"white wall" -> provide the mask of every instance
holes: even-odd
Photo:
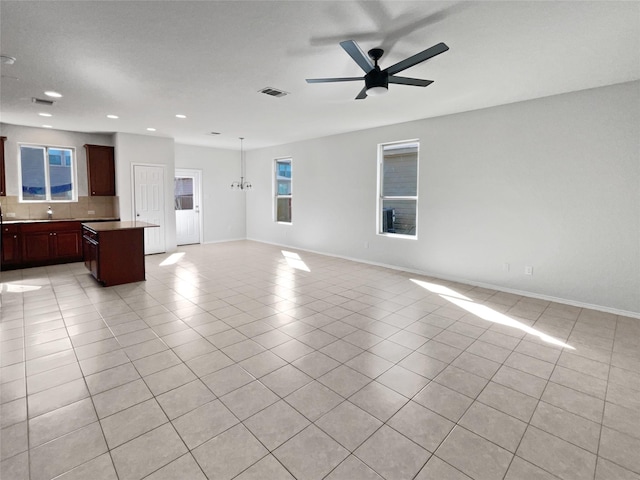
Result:
[[[175,167],[174,154],[174,140],[169,138],[119,133],[115,134],[116,189],[119,197],[120,220],[127,221],[134,220],[133,211],[133,189],[132,168],[133,164],[157,165],[164,167],[165,193],[165,243],[166,251],[170,252],[176,249],[176,232],[175,212],[173,208],[173,188]]]
[[[230,185],[232,181],[240,180],[240,156],[238,151],[175,144],[175,167],[202,170],[202,203],[201,208],[203,219],[203,243],[240,239],[246,238],[246,196],[253,193],[231,190]]]
[[[76,156],[78,196],[88,196],[87,165],[84,144],[92,144],[113,146],[113,136],[109,134],[95,134],[40,128],[4,124],[0,124],[0,136],[8,137],[5,143],[5,172],[7,195],[20,196],[20,185],[18,161],[18,144],[23,143],[74,148]]]
[[[640,82],[628,83],[464,113],[318,139],[248,152],[248,174],[255,188],[247,198],[247,234],[248,238],[421,271],[444,277],[460,279],[638,314],[640,309]],[[376,235],[376,156],[377,144],[415,138],[420,140],[419,210],[418,241]],[[272,215],[272,184],[273,158],[285,156],[293,157],[293,225],[275,224]],[[533,276],[524,275],[524,265],[534,266]],[[503,271],[503,263],[510,263],[510,271]]]

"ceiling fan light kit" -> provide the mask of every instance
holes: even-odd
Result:
[[[366,92],[367,96],[377,96],[386,94],[388,91],[388,87],[382,86],[373,86],[368,88],[367,88]]]
[[[396,76],[395,74],[425,61],[448,50],[448,45],[440,43],[382,70],[378,64],[378,60],[384,55],[384,50],[380,48],[373,48],[367,52],[370,59],[366,57],[358,44],[352,40],[340,42],[341,47],[346,51],[365,73],[364,77],[321,78],[313,79],[306,79],[307,83],[327,83],[365,80],[365,86],[356,97],[356,99],[363,99],[370,95],[377,96],[387,93],[389,83],[423,87],[430,85],[434,81]]]

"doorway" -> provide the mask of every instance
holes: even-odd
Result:
[[[159,225],[159,228],[144,228],[144,235],[145,239],[144,246],[145,254],[152,254],[166,252],[165,241],[164,200],[164,167],[160,166],[144,165],[133,165],[134,189],[134,220],[141,221]]]
[[[202,243],[202,221],[200,205],[201,205],[201,172],[197,170],[183,169],[177,169],[175,172],[174,183],[174,207],[176,215],[176,239],[178,245],[185,245]]]

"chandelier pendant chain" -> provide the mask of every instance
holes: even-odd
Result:
[[[240,181],[233,182],[231,185],[231,189],[242,190],[248,190],[252,188],[252,184],[247,180],[245,180],[245,171],[246,167],[243,144],[244,137],[239,137],[241,144],[240,152],[241,166],[241,172]]]

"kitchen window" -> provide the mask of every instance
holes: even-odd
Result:
[[[20,201],[29,202],[42,202],[71,201],[77,201],[75,161],[75,153],[73,148],[30,145],[20,145],[19,151],[20,157],[19,161],[21,182]]]
[[[418,182],[418,161],[419,141],[414,141],[383,144],[379,146],[378,173],[378,233],[382,235],[417,238]]]
[[[275,221],[279,223],[292,223],[292,158],[286,158],[284,159],[275,159],[274,183],[275,199],[274,211],[275,209]]]

